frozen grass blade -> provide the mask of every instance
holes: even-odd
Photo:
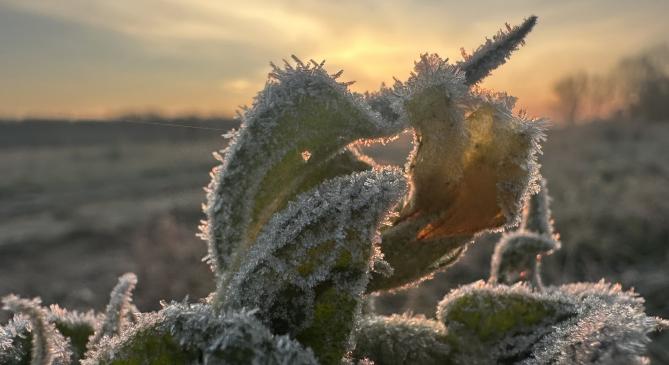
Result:
[[[120,334],[123,329],[127,324],[128,318],[128,313],[132,307],[132,293],[137,283],[137,277],[132,273],[127,273],[119,277],[117,285],[113,289],[110,295],[110,300],[106,309],[104,318],[99,327],[97,328],[93,337],[88,344],[89,348],[100,342],[103,337],[109,337]]]
[[[475,85],[489,75],[493,70],[502,65],[510,58],[511,54],[524,44],[525,37],[529,34],[536,24],[537,20],[537,16],[529,16],[521,25],[512,27],[506,24],[506,30],[500,30],[492,39],[486,39],[486,42],[477,48],[471,55],[467,55],[463,50],[463,55],[465,59],[457,64],[465,73],[466,85]]]

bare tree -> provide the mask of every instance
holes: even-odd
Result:
[[[636,56],[625,59],[618,65],[617,73],[624,87],[626,96],[628,101],[627,112],[633,117],[651,121],[669,120],[669,46],[665,45],[652,48]]]

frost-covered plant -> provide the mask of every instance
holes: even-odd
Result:
[[[329,76],[322,63],[295,60],[282,68],[275,66],[265,87],[241,116],[241,128],[227,135],[231,140],[226,150],[214,154],[222,163],[212,171],[200,234],[208,245],[207,260],[215,274],[216,290],[199,303],[172,302],[156,312],[140,313],[130,300],[137,279],[132,273],[121,276],[104,313],[76,313],[56,307],[42,308],[39,301],[7,296],[4,307],[18,313],[0,332],[0,362],[4,364],[318,364],[384,364],[603,363],[611,361],[642,362],[648,333],[663,323],[643,313],[643,301],[634,294],[604,283],[543,286],[540,275],[540,258],[560,247],[550,220],[549,202],[536,159],[544,137],[545,121],[513,113],[515,98],[479,89],[476,85],[516,50],[537,21],[532,16],[516,27],[508,27],[454,65],[434,54],[422,54],[408,80],[361,96],[348,90],[348,83],[338,82],[341,72]],[[478,233],[511,229],[522,222],[520,230],[505,234],[495,250],[490,281],[464,286],[448,294],[438,306],[436,319],[403,315],[384,317],[361,309],[371,293],[414,285],[456,261]],[[404,169],[380,166],[361,152],[360,145],[390,139],[407,130],[414,134],[414,147]]]

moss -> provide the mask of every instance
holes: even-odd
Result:
[[[122,348],[118,350],[114,360],[108,361],[101,361],[100,364],[119,365],[157,365],[180,364],[195,363],[200,356],[199,352],[186,350],[179,346],[169,334],[153,333],[146,331],[143,333],[133,337],[132,341],[125,343]]]
[[[505,296],[479,292],[468,294],[456,299],[449,306],[448,311],[445,315],[445,323],[453,335],[469,333],[473,335],[482,342],[491,342],[504,337],[511,333],[542,323],[556,314],[555,309],[549,304],[525,296],[512,294]],[[453,326],[452,323],[459,323],[465,327]]]
[[[309,275],[321,264],[318,260],[326,257],[325,253],[331,251],[334,247],[336,243],[335,241],[328,241],[307,250],[307,259],[296,270],[304,277]]]
[[[331,284],[325,284],[316,289],[317,293],[314,308],[314,317],[310,326],[299,333],[296,337],[304,346],[311,347],[321,364],[339,364],[342,358],[348,349],[349,338],[354,325],[354,319],[357,299],[345,292],[339,290]]]
[[[352,263],[353,258],[351,253],[348,251],[343,251],[339,256],[335,264],[335,270],[340,269],[344,269],[349,268]]]

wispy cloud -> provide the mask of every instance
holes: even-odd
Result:
[[[93,113],[97,110],[156,108],[174,111],[182,109],[231,113],[237,105],[247,103],[263,83],[268,70],[267,63],[294,54],[304,58],[326,59],[333,72],[344,68],[346,78],[356,80],[355,90],[373,89],[395,77],[405,78],[419,52],[431,51],[458,58],[460,47],[474,48],[506,22],[517,23],[530,13],[540,15],[539,25],[528,41],[528,46],[483,85],[507,90],[521,98],[521,104],[538,113],[549,98],[550,83],[559,73],[579,68],[606,67],[622,55],[646,44],[669,39],[663,28],[662,14],[669,12],[669,2],[656,0],[577,1],[519,0],[500,2],[491,0],[471,1],[402,0],[391,2],[379,0],[318,1],[314,0],[232,1],[185,0],[101,1],[78,0],[0,0],[0,7],[29,16],[30,25],[0,21],[0,37],[3,49],[11,50],[4,61],[0,60],[0,76],[5,81],[0,88],[0,113]],[[59,83],[80,89],[80,98],[59,99]],[[51,41],[49,52],[39,48],[39,40],[47,38]],[[38,23],[55,23],[45,31],[58,33],[46,35]],[[64,44],[68,50],[60,52],[57,47]],[[40,79],[33,75],[50,72]]]

